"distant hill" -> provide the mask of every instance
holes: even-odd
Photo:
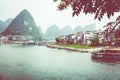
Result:
[[[10,18],[8,19],[4,22],[0,20],[0,33],[5,31],[5,30],[11,22],[13,20]]]
[[[57,25],[53,25],[51,26],[46,30],[45,34],[45,38],[48,39],[54,39],[59,36],[60,36],[60,31],[58,26]]]
[[[96,29],[96,28],[95,24],[88,24],[90,25],[86,25],[85,28],[84,26],[82,30],[85,31],[95,31]]]
[[[27,36],[31,36],[35,39],[37,39],[41,40],[41,36],[39,32],[39,29],[38,29],[32,16],[25,8],[24,10],[19,13],[12,21],[7,28],[2,34],[5,35],[20,35]]]
[[[44,39],[44,33],[42,31],[41,27],[39,26],[38,25],[39,33],[40,34],[42,39]]]
[[[70,26],[67,26],[63,27],[60,31],[62,36],[63,35],[67,35],[72,33],[72,28]]]
[[[73,33],[75,34],[84,30],[82,28],[81,26],[78,26],[73,29]]]
[[[87,25],[83,27],[79,26],[79,25],[73,29],[73,33],[76,34],[77,32],[86,31],[95,31],[96,29],[96,28],[95,24],[91,24]]]
[[[70,26],[66,26],[64,27],[60,30],[58,26],[57,25],[53,25],[48,28],[45,33],[44,37],[48,39],[54,39],[59,36],[67,35],[72,34],[77,34],[78,32],[87,31],[95,31],[96,29],[96,28],[95,24],[91,24],[87,25],[84,27],[79,26],[81,25],[76,26],[72,31],[72,28]]]
[[[3,28],[4,22],[0,20],[0,34],[3,30]]]

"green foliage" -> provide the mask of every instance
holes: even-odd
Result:
[[[60,42],[60,38],[58,37],[55,38],[55,39],[58,44]]]
[[[69,48],[82,49],[87,49],[96,48],[92,46],[82,45],[70,44],[52,44],[55,46],[59,46]]]

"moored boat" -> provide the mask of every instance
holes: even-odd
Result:
[[[93,59],[102,60],[112,60],[110,61],[115,60],[119,60],[120,62],[120,51],[116,50],[102,50],[100,51],[94,52],[92,53],[92,57]]]
[[[36,45],[35,41],[31,40],[27,41],[26,41],[22,44],[25,45]]]

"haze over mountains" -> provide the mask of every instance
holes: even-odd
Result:
[[[95,24],[89,24],[91,25],[87,25],[84,27],[79,26],[79,25],[72,30],[73,29],[69,26],[66,26],[64,27],[60,30],[58,26],[57,25],[53,25],[48,28],[45,33],[45,37],[51,39],[53,39],[57,36],[67,35],[71,34],[75,34],[82,31],[95,31],[96,29],[96,28]]]
[[[13,20],[10,18],[8,19],[4,22],[0,20],[0,33],[4,31],[5,31],[5,30],[11,22]]]
[[[60,36],[60,30],[58,26],[56,25],[51,25],[46,31],[44,36],[46,40],[47,39],[53,39],[58,36]]]
[[[95,24],[91,24],[84,26],[86,27],[82,27],[79,25],[77,26],[72,30],[71,26],[69,26],[69,23],[66,27],[65,25],[62,29],[58,29],[60,28],[56,25],[52,25],[49,27],[48,28],[45,33],[43,33],[40,26],[36,26],[36,24],[33,17],[32,16],[28,11],[28,10],[25,9],[19,13],[12,21],[12,19],[8,19],[4,22],[0,21],[0,33],[2,32],[3,35],[19,35],[28,36],[32,36],[36,39],[42,40],[42,38],[49,39],[54,39],[54,38],[62,35],[75,34],[78,32],[85,31],[92,31],[96,30],[96,28]],[[47,25],[47,22],[46,23]]]
[[[60,31],[61,35],[65,35],[72,34],[72,28],[70,26],[67,26],[63,27]]]
[[[86,26],[82,28],[82,31],[95,31],[96,29],[96,28],[95,24],[88,24],[90,25],[86,25]]]
[[[83,31],[81,26],[78,25],[78,26],[73,29],[73,33],[76,34],[78,32],[79,32]]]

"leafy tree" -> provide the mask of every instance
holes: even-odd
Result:
[[[91,45],[94,46],[99,46],[100,42],[99,44],[99,38],[97,37],[93,38],[91,41]]]
[[[120,33],[119,28],[120,30],[119,25],[120,27],[119,23],[120,25],[120,17],[119,15],[115,22],[111,22],[107,23],[104,27],[106,28],[103,33],[105,36],[105,38],[108,42],[108,39],[110,35],[110,34],[114,33],[114,35],[117,41],[117,37],[118,38]]]
[[[116,38],[115,44],[116,46],[120,46],[120,24],[119,27],[116,31],[115,34],[115,40]]]
[[[120,17],[119,15],[115,22],[110,22],[106,25],[103,27],[106,27],[106,31],[107,29],[111,34],[120,23]]]
[[[60,1],[59,5],[57,6],[58,8],[58,10],[62,10],[67,9],[68,6],[71,6],[73,11],[73,16],[77,15],[77,17],[80,13],[81,12],[86,13],[84,14],[90,13],[91,14],[95,14],[95,19],[101,20],[102,17],[103,19],[103,17],[106,13],[108,18],[109,18],[114,15],[115,12],[120,12],[120,0],[59,0]],[[53,0],[54,2],[59,1],[57,0]]]
[[[60,39],[61,38],[57,37],[55,39],[57,43],[60,43]]]
[[[116,29],[115,34],[115,39],[118,40],[120,39],[120,25],[118,29]]]

